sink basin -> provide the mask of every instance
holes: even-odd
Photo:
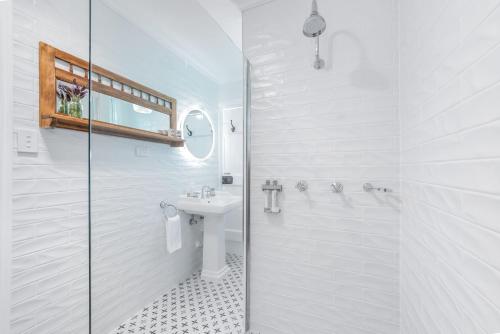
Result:
[[[177,205],[178,209],[190,214],[207,215],[212,214],[219,215],[223,215],[232,210],[241,206],[242,204],[242,199],[240,196],[236,196],[223,192],[216,192],[216,196],[204,199],[187,197],[186,195],[182,195],[179,199]]]
[[[225,214],[232,210],[242,206],[242,197],[233,195],[226,192],[216,192],[216,196],[204,199],[188,197],[184,195],[180,197],[177,203],[177,208],[188,214],[195,214],[204,216],[203,229],[203,263],[201,275],[203,279],[212,280],[221,280],[230,269],[225,262]]]

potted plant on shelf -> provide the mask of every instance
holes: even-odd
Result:
[[[81,102],[83,98],[87,95],[87,88],[78,84],[74,79],[72,86],[62,85],[60,84],[58,88],[57,94],[61,102],[58,112],[63,113],[76,118],[81,118],[82,116],[83,107]]]
[[[58,88],[56,92],[57,96],[59,100],[59,106],[57,110],[58,113],[66,114],[67,116],[68,112],[68,102],[71,98],[71,97],[68,93],[68,91],[64,85],[59,84]]]

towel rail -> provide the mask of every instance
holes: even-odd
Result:
[[[164,215],[165,213],[166,218],[168,218],[168,213],[166,213],[166,209],[170,208],[169,207],[174,209],[175,211],[174,217],[175,216],[178,214],[178,210],[176,206],[164,200],[160,202],[160,208],[164,209],[163,210]]]

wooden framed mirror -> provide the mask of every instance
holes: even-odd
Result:
[[[165,143],[176,147],[183,146],[183,140],[177,134],[177,122],[176,99],[93,64],[90,72],[88,62],[40,41],[39,46],[39,63],[40,99],[39,104],[40,128],[62,128],[88,132],[91,125],[92,132],[155,142]],[[92,120],[89,125],[88,111],[83,110],[78,113],[68,112],[65,98],[60,98],[61,89],[90,86],[92,91],[91,102],[94,107]]]

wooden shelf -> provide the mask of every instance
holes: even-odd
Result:
[[[149,141],[168,144],[174,147],[180,147],[184,146],[184,140],[180,138],[167,136],[162,134],[147,131],[109,123],[93,120],[91,122],[92,132],[115,136]],[[57,113],[52,113],[48,119],[50,119],[50,127],[67,129],[86,132],[89,132],[89,120],[77,118],[63,114]]]
[[[172,129],[177,129],[177,120],[176,99],[112,72],[95,65],[90,70],[90,64],[86,61],[40,41],[39,46],[39,81],[40,85],[39,116],[41,128],[61,128],[89,132],[89,120],[72,117],[68,115],[55,112],[57,103],[56,93],[59,80],[70,84],[74,82],[80,85],[89,87],[93,91],[109,96],[165,114],[169,116],[169,122],[160,126]],[[91,122],[92,132],[109,135],[168,144],[175,147],[184,147],[184,141],[179,138],[120,125],[93,120]]]

